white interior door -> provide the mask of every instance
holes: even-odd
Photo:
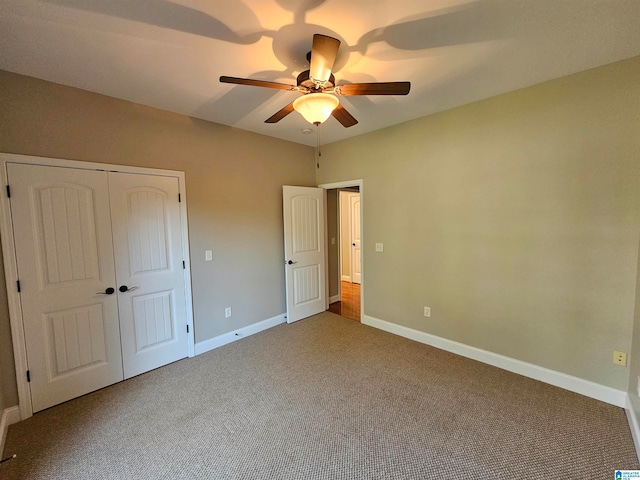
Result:
[[[340,259],[340,277],[341,281],[352,282],[351,272],[352,268],[351,261],[351,252],[352,254],[351,241],[350,212],[349,198],[350,192],[341,190],[339,191],[340,243],[339,253]]]
[[[11,192],[11,202],[16,254],[33,411],[38,411],[122,380],[123,374],[116,294],[106,294],[116,288],[112,248],[112,236],[107,178],[104,172],[8,163],[7,170]]]
[[[287,319],[288,323],[296,321],[321,312],[326,309],[324,218],[324,190],[319,188],[283,186],[283,197],[285,264]]]
[[[349,195],[350,209],[350,226],[351,248],[351,278],[352,283],[361,284],[361,233],[360,210],[360,193],[354,193]]]
[[[183,358],[188,357],[188,340],[179,199],[179,185],[178,178],[115,172],[108,173],[113,225],[114,248],[124,371],[124,377],[128,378]]]

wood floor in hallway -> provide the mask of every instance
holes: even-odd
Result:
[[[360,284],[343,281],[341,283],[341,297],[340,301],[334,303],[329,306],[329,311],[340,315],[344,317],[358,321],[361,319],[361,313]]]

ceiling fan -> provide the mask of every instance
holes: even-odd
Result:
[[[307,121],[317,125],[327,120],[331,115],[345,127],[355,126],[358,122],[339,102],[337,96],[382,95],[407,95],[410,90],[410,82],[382,82],[336,85],[334,76],[331,71],[337,56],[340,41],[332,37],[316,34],[313,37],[312,49],[306,57],[310,62],[310,69],[299,74],[295,85],[259,80],[225,76],[220,77],[220,82],[243,85],[255,86],[299,92],[303,95],[281,109],[265,121],[265,123],[276,123],[295,110],[302,114]]]

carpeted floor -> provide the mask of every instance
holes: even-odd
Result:
[[[47,410],[9,428],[4,456],[17,453],[17,458],[0,466],[1,479],[482,479],[614,479],[614,469],[640,469],[624,410],[362,325],[328,312],[290,325],[282,325],[199,356],[184,360]]]

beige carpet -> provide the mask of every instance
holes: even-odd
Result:
[[[640,469],[624,410],[399,337],[326,313],[289,325],[280,326],[191,359],[187,359],[45,411],[9,428],[4,456],[17,453],[17,458],[0,466],[1,479],[497,479],[614,479],[614,469]]]

